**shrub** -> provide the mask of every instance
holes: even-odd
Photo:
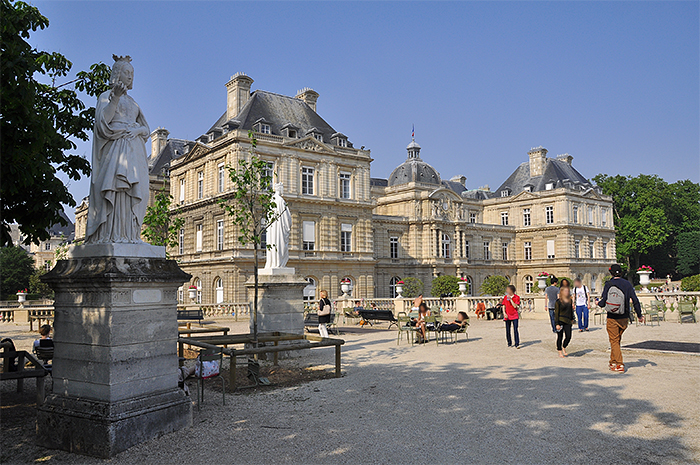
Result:
[[[491,296],[504,294],[507,286],[510,284],[509,280],[503,276],[493,275],[495,276],[490,276],[485,280],[481,286],[481,294],[484,295],[491,295]]]
[[[409,277],[404,279],[403,290],[402,296],[408,298],[413,298],[419,295],[423,294],[424,284],[420,279],[413,277]]]
[[[698,275],[690,276],[682,278],[681,283],[681,290],[687,292],[693,292],[700,291],[700,274]]]
[[[432,281],[431,290],[431,295],[434,297],[439,297],[446,294],[451,294],[454,296],[459,295],[459,279],[455,276],[444,275],[436,278]]]

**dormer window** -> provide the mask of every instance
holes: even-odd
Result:
[[[254,131],[255,131],[262,134],[271,134],[271,127],[269,123],[263,118],[261,118],[255,122],[253,126]]]
[[[545,190],[553,190],[554,188],[554,183],[552,182],[547,182],[545,186]]]
[[[323,135],[320,133],[315,133],[314,136],[314,138],[322,142],[323,142]]]
[[[287,124],[283,125],[280,131],[281,135],[285,137],[292,138],[297,138],[298,136],[298,128],[290,123],[285,123]]]
[[[511,190],[507,188],[506,188],[501,191],[501,197],[506,197],[510,196]]]
[[[526,192],[532,192],[532,187],[534,186],[529,185],[525,185],[523,190]]]
[[[262,123],[260,126],[260,128],[259,132],[265,134],[270,134],[271,132],[271,128],[269,124]]]
[[[318,129],[314,127],[313,127],[306,132],[307,137],[308,135],[312,135],[316,140],[323,142],[323,133]]]
[[[341,147],[347,147],[347,139],[339,139],[337,145]]]
[[[348,142],[347,138],[344,134],[338,133],[334,133],[331,137],[331,141],[334,145],[345,148],[348,147]]]
[[[297,131],[295,130],[289,130],[288,133],[288,137],[292,138],[296,138],[297,136]]]

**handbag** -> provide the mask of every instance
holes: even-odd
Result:
[[[326,316],[331,314],[331,306],[330,302],[326,303],[326,301],[322,300],[321,302],[324,304],[322,310],[320,307],[318,312],[318,316]]]

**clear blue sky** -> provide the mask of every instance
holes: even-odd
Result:
[[[413,123],[424,160],[436,167],[444,178],[464,173],[471,189],[488,183],[494,189],[526,158],[530,147],[543,145],[554,155],[567,152],[574,156],[574,165],[588,179],[601,172],[612,174],[657,174],[669,181],[688,179],[700,181],[699,11],[697,2],[391,2],[326,3],[160,2],[79,2],[40,1],[34,3],[51,22],[48,29],[35,34],[30,41],[41,49],[61,52],[74,62],[75,72],[101,60],[111,65],[112,53],[132,55],[135,72],[134,98],[139,102],[152,129],[163,125],[173,137],[194,139],[206,131],[226,109],[225,84],[234,72],[244,71],[255,80],[253,88],[291,95],[306,85],[319,92],[318,111],[336,130],[345,133],[356,146],[371,148],[373,177],[387,177],[393,168],[404,161]],[[70,186],[77,202],[89,192],[85,179]],[[78,152],[90,156],[90,144],[82,144]]]

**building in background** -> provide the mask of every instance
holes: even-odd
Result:
[[[35,268],[39,269],[50,270],[55,264],[55,253],[58,247],[73,242],[75,231],[75,227],[73,223],[67,216],[64,211],[60,211],[60,216],[69,224],[65,225],[57,223],[48,228],[48,232],[50,236],[49,240],[42,241],[38,244],[32,243],[28,245],[23,244],[25,237],[21,233],[17,225],[12,225],[11,230],[11,236],[15,245],[22,247],[31,255],[34,261]]]

